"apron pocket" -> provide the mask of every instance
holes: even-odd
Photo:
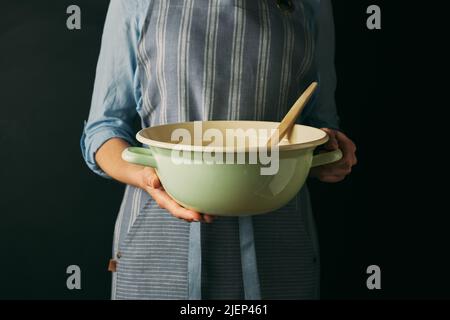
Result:
[[[158,207],[155,201],[150,198],[137,216],[119,247],[119,258],[117,264],[116,293],[117,299],[186,299],[188,292],[188,276],[189,223],[174,217],[167,211]]]

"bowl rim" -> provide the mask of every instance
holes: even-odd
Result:
[[[211,147],[205,146],[181,144],[165,142],[151,139],[143,136],[142,133],[146,131],[171,125],[171,126],[176,125],[193,123],[196,121],[187,121],[189,122],[170,123],[144,128],[137,132],[136,137],[137,140],[145,145],[164,149],[185,151],[198,152],[212,152]],[[300,143],[281,145],[278,147],[280,152],[284,151],[299,150],[303,149],[314,148],[325,143],[329,140],[328,134],[323,130],[313,127],[299,124],[295,124],[295,127],[301,127],[310,130],[320,131],[322,136],[317,139]],[[228,146],[215,146],[213,150],[217,152],[227,153],[258,152],[259,148],[258,146],[248,146],[236,148]],[[249,123],[253,122],[273,124],[279,124],[279,122],[263,121],[237,120],[210,120],[206,121],[201,121],[202,123],[209,122],[207,123],[218,122],[234,122]]]

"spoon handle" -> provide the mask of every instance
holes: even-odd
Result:
[[[277,130],[270,138],[267,143],[268,148],[272,145],[272,141],[278,136],[278,142],[280,142],[287,132],[291,129],[294,124],[296,120],[315,91],[318,85],[318,82],[313,82],[303,93],[297,100],[291,108],[283,119],[278,126]]]

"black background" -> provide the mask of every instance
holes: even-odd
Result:
[[[111,274],[106,270],[111,251],[113,227],[123,191],[123,185],[95,176],[85,165],[80,154],[79,141],[84,121],[88,114],[103,24],[108,0],[82,1],[18,1],[5,2],[0,5],[0,289],[1,299],[109,299]],[[402,147],[399,139],[410,139],[399,126],[408,124],[406,118],[400,117],[400,60],[398,52],[402,38],[399,32],[401,1],[362,1],[334,1],[337,39],[336,63],[339,80],[337,99],[343,130],[357,143],[359,163],[350,177],[342,183],[331,185],[309,181],[320,238],[322,267],[321,292],[324,299],[433,298],[450,298],[448,269],[449,265],[445,252],[448,241],[444,225],[439,222],[433,204],[421,198],[428,185],[418,182],[417,170],[401,157]],[[69,291],[66,287],[66,266],[77,264],[82,268],[82,290]],[[72,4],[80,5],[82,12],[82,30],[69,31],[66,27],[66,7]],[[372,3],[382,7],[382,30],[371,31],[366,28],[366,9]],[[382,272],[382,290],[369,291],[366,287],[366,267],[373,264],[380,265]],[[422,159],[419,151],[411,150],[413,156]]]

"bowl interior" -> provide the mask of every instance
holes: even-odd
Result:
[[[213,147],[217,151],[245,151],[265,144],[273,131],[280,124],[276,122],[251,121],[197,121],[193,122],[176,123],[151,127],[143,129],[137,134],[137,140],[147,145],[169,149],[173,149],[176,145],[179,150],[200,151],[205,151],[205,147]],[[319,145],[325,143],[328,139],[327,133],[319,129],[302,125],[295,125],[289,136],[284,138],[279,145],[280,150],[302,149]]]

